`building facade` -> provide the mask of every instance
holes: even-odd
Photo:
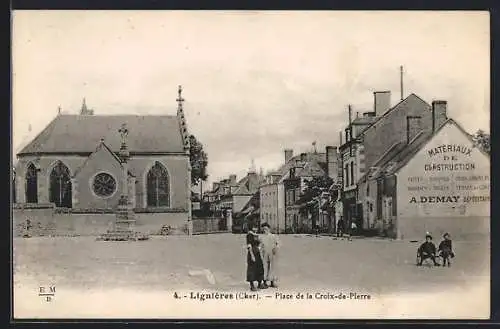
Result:
[[[422,133],[416,136],[403,151],[395,154],[382,164],[379,170],[360,182],[360,190],[370,192],[363,194],[364,200],[372,199],[376,207],[377,218],[375,222],[378,230],[388,236],[400,239],[421,239],[427,231],[436,236],[441,236],[446,232],[459,239],[489,236],[490,230],[490,157],[475,147],[470,135],[454,120],[448,119],[432,133]]]
[[[362,192],[359,187],[359,181],[362,177],[371,175],[379,170],[380,165],[394,154],[399,152],[408,145],[408,140],[414,138],[418,133],[427,134],[431,133],[446,120],[446,101],[435,101],[430,105],[414,94],[411,94],[391,108],[391,93],[388,91],[374,92],[374,112],[365,112],[361,118],[357,118],[351,122],[346,130],[345,141],[340,148],[342,156],[343,178],[343,191],[342,195],[343,209],[346,224],[350,225],[351,221],[356,221],[358,227],[367,230],[375,229],[377,221],[382,215],[382,209],[378,206],[378,201],[372,197],[375,189],[380,188],[372,181]]]
[[[277,182],[275,176],[270,175],[265,183],[260,186],[260,208],[261,222],[264,223],[264,222],[268,223],[273,231],[280,232],[284,230],[286,226],[285,219],[284,196],[284,185]]]
[[[128,131],[127,143],[130,154],[128,165],[128,189],[131,201],[136,211],[140,212],[149,211],[161,212],[166,214],[175,213],[177,218],[184,213],[186,222],[190,215],[190,202],[191,186],[188,133],[181,101],[176,115],[141,116],[137,115],[94,115],[93,111],[88,110],[84,101],[79,115],[60,114],[37,136],[17,154],[15,187],[17,204],[23,207],[36,204],[68,209],[72,211],[90,213],[113,212],[118,202],[124,184],[122,163],[117,156],[121,145],[120,128],[126,127]],[[167,225],[169,216],[165,215]]]
[[[271,227],[271,230],[275,232],[284,232],[286,227],[285,206],[285,193],[284,180],[287,176],[290,168],[292,168],[300,157],[299,155],[294,156],[292,149],[284,149],[284,163],[275,171],[268,174],[265,178],[259,189],[260,201],[260,220],[262,223],[268,221]]]
[[[289,169],[289,173],[283,178],[285,199],[285,209],[286,227],[292,232],[309,232],[318,227],[324,231],[331,230],[335,222],[335,211],[333,211],[327,206],[331,203],[330,192],[331,188],[338,185],[339,181],[339,161],[340,159],[337,147],[327,146],[325,153],[302,153],[293,166]],[[318,195],[316,199],[307,201],[316,203],[317,210],[312,213],[307,213],[302,210],[304,208],[303,197],[309,181],[323,177],[328,177],[332,179],[332,185],[325,187],[323,192]]]

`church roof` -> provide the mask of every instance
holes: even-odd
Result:
[[[60,114],[50,124],[17,154],[19,155],[37,153],[93,153],[102,138],[113,152],[118,152],[121,144],[121,138],[118,131],[124,122],[129,132],[128,137],[128,148],[131,153],[183,153],[183,142],[179,124],[176,116],[142,115],[72,115]]]

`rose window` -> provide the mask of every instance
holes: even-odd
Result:
[[[95,176],[93,183],[93,188],[94,192],[97,196],[104,197],[108,197],[112,195],[115,191],[116,189],[116,182],[114,178],[109,174],[105,173],[100,173]]]

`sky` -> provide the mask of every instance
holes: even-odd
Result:
[[[55,117],[60,105],[64,113],[78,114],[84,96],[95,114],[176,114],[177,85],[183,85],[184,106],[189,130],[202,142],[209,159],[209,178],[206,186],[233,173],[240,178],[247,173],[253,159],[257,169],[274,170],[284,162],[283,148],[292,148],[295,154],[311,150],[313,140],[320,152],[328,145],[339,145],[339,133],[346,125],[348,118],[347,106],[351,103],[354,113],[373,110],[373,91],[390,90],[392,106],[400,101],[400,64],[404,67],[403,96],[414,93],[430,104],[433,100],[448,100],[448,114],[471,133],[481,129],[489,132],[490,104],[490,38],[488,12],[339,12],[177,11],[38,11],[15,11],[13,15],[12,57],[13,63],[13,149],[14,153],[38,134]]]

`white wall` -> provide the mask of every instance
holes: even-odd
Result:
[[[462,227],[467,226],[467,231],[473,234],[475,230],[489,234],[489,227],[486,228],[484,218],[490,218],[490,159],[474,147],[470,139],[454,124],[448,123],[414,156],[412,160],[397,173],[397,192],[398,236],[402,237],[415,234],[420,230],[420,235],[425,234],[425,230],[433,230],[433,226],[438,231],[449,230],[453,236],[453,231],[463,231]],[[452,165],[458,170],[448,171],[431,169],[443,164]],[[453,150],[454,146],[462,148],[465,153]],[[444,148],[447,152],[436,152],[437,148]],[[446,228],[439,222],[446,223]]]

